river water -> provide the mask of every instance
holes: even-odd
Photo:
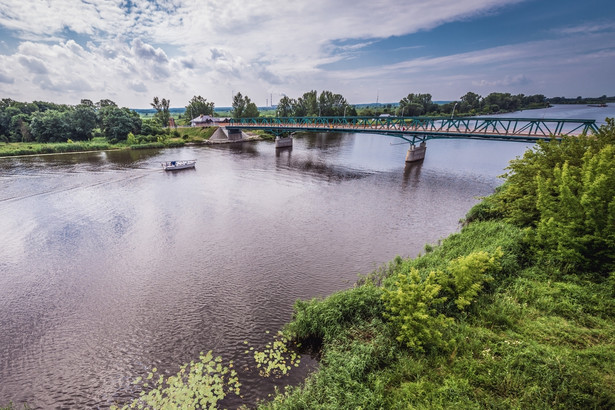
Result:
[[[366,274],[397,256],[416,256],[427,243],[434,243],[458,229],[458,222],[479,197],[492,193],[508,161],[523,153],[529,144],[462,140],[429,140],[426,159],[420,164],[404,165],[407,147],[395,138],[364,134],[315,134],[297,138],[292,150],[276,151],[271,142],[244,143],[238,146],[204,146],[162,150],[88,153],[0,159],[0,404],[26,402],[33,408],[104,408],[133,398],[138,392],[131,382],[156,366],[160,372],[175,373],[182,364],[198,358],[199,352],[211,350],[226,362],[233,359],[241,377],[243,398],[230,395],[223,405],[230,408],[264,399],[278,386],[298,383],[317,365],[313,359],[304,356],[300,367],[281,379],[265,379],[245,366],[255,366],[243,342],[260,349],[290,319],[294,300],[323,296],[352,286],[359,274]],[[197,159],[197,169],[172,173],[161,171],[160,162],[173,159]],[[605,109],[596,108],[570,117],[588,118],[590,112],[603,121]],[[544,114],[539,110],[523,112],[523,116]]]

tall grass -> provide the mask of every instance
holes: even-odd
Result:
[[[85,141],[61,143],[14,143],[0,144],[0,156],[36,155],[45,154],[56,153],[77,152],[113,149],[114,147],[105,140],[96,139],[91,141]]]

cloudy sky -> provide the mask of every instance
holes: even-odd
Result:
[[[0,97],[23,101],[42,100],[76,105],[83,97],[96,101],[107,98],[130,108],[147,108],[154,96],[170,99],[172,108],[185,106],[193,95],[200,95],[220,106],[229,106],[233,93],[240,92],[262,106],[285,95],[295,98],[310,90],[329,90],[344,95],[350,103],[396,102],[409,93],[431,93],[435,100],[453,100],[470,91],[485,95],[494,91],[569,97],[615,95],[615,0],[177,0],[0,0]]]

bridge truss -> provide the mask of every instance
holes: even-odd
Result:
[[[391,117],[266,117],[231,119],[227,128],[258,129],[278,135],[290,132],[302,131],[311,132],[342,132],[383,134],[403,139],[413,145],[431,139],[458,138],[533,142],[566,136],[577,136],[582,134],[595,133],[598,129],[594,120],[574,119],[543,119],[521,118],[479,117],[446,118],[442,117]]]

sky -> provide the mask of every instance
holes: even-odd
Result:
[[[185,107],[193,96],[201,96],[219,106],[230,106],[234,94],[240,92],[260,106],[275,104],[285,95],[295,99],[310,90],[327,90],[343,95],[350,104],[397,101],[411,93],[431,93],[433,100],[456,100],[469,91],[485,96],[492,91],[566,97],[615,95],[615,1],[607,0],[211,0],[0,0],[0,97],[28,102],[38,100],[75,105],[82,99],[111,99],[122,107],[149,108],[154,96],[170,99],[171,107]]]

